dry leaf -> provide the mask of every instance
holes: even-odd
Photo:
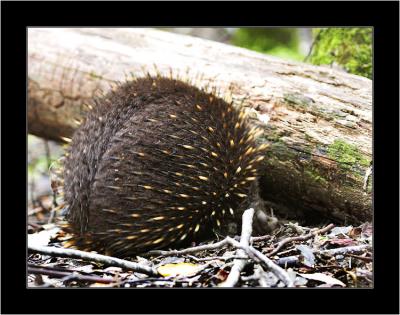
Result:
[[[351,226],[347,226],[349,227],[336,227],[331,230],[329,234],[330,238],[331,237],[339,235],[346,235],[351,231],[353,227]]]
[[[192,276],[196,274],[202,267],[201,265],[198,265],[190,263],[179,263],[175,264],[168,264],[161,266],[157,269],[159,273],[165,277],[171,276],[175,276],[179,275],[184,276]]]
[[[314,280],[318,281],[323,282],[330,285],[338,285],[343,287],[347,286],[344,283],[339,280],[325,274],[321,273],[314,273],[312,274],[297,274],[300,276],[307,279]]]
[[[217,272],[216,277],[216,278],[222,282],[226,280],[229,274],[226,270],[222,269],[221,269]]]

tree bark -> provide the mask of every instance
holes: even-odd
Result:
[[[289,216],[299,218],[304,215],[310,220],[315,214],[340,223],[358,223],[372,219],[371,180],[365,191],[365,175],[372,160],[372,80],[328,68],[287,61],[239,48],[202,39],[150,29],[59,29],[29,28],[28,33],[28,131],[38,136],[59,141],[72,135],[85,113],[85,103],[89,103],[98,92],[106,93],[118,82],[128,80],[132,75],[140,76],[148,72],[169,75],[171,71],[182,79],[189,78],[198,86],[215,86],[222,96],[229,90],[236,103],[242,102],[253,122],[266,130],[259,140],[271,144],[265,164],[265,172],[260,181],[262,196],[279,212],[285,211]]]

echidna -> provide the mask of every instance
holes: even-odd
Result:
[[[214,228],[219,228],[232,218],[238,218],[250,203],[260,162],[264,157],[265,145],[257,146],[255,140],[257,128],[250,128],[243,112],[236,109],[232,104],[213,94],[176,79],[158,76],[148,76],[123,84],[119,88],[98,100],[82,124],[75,133],[65,160],[64,171],[65,183],[64,188],[66,201],[69,206],[68,220],[76,235],[76,244],[116,256],[127,256],[158,248],[175,247],[186,241],[200,239]]]

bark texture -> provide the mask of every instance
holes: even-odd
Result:
[[[59,141],[64,137],[71,137],[79,122],[84,116],[88,104],[101,90],[104,94],[119,81],[125,81],[133,75],[140,76],[147,72],[178,75],[182,78],[191,78],[197,86],[215,86],[223,96],[228,89],[236,102],[242,101],[254,123],[264,127],[265,132],[258,141],[270,143],[270,149],[265,164],[265,175],[261,179],[261,194],[277,212],[285,211],[291,217],[325,217],[336,222],[357,223],[372,219],[371,180],[364,191],[364,178],[372,159],[372,80],[328,68],[287,61],[223,44],[197,38],[150,29],[88,29],[59,29],[29,28],[28,33],[28,131],[38,136]]]

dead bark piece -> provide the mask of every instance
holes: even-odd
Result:
[[[45,138],[59,140],[63,137],[70,137],[84,115],[85,105],[101,90],[106,93],[116,81],[125,81],[131,74],[140,75],[144,72],[168,74],[171,70],[182,78],[191,76],[199,86],[214,85],[223,94],[229,87],[235,100],[245,98],[244,105],[254,122],[264,127],[265,132],[259,140],[271,144],[265,164],[265,175],[261,180],[262,195],[278,212],[288,208],[289,215],[298,218],[304,215],[309,218],[317,214],[339,223],[360,223],[372,219],[371,184],[363,191],[364,179],[372,159],[372,80],[328,68],[287,61],[231,46],[197,38],[149,29],[86,29],[56,29],[30,28],[28,34],[28,132]]]

